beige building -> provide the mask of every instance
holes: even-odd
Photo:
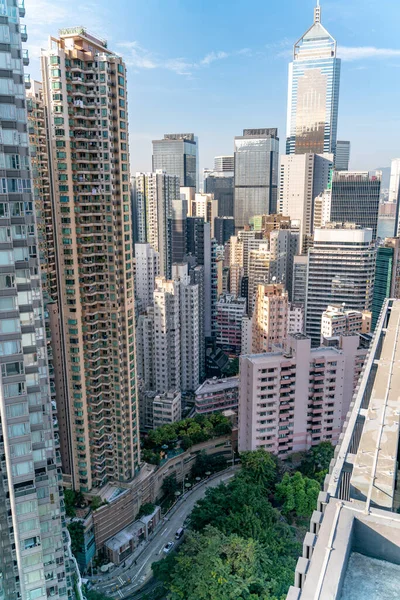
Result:
[[[269,243],[262,244],[256,249],[250,251],[248,273],[248,313],[251,317],[255,305],[257,289],[259,284],[268,284],[271,280],[271,253]]]
[[[135,367],[133,261],[131,207],[129,192],[129,166],[126,71],[123,60],[107,48],[106,41],[92,36],[82,27],[60,30],[60,38],[51,37],[48,50],[42,52],[43,94],[48,126],[49,163],[53,177],[52,204],[56,249],[57,290],[60,328],[61,371],[57,377],[65,388],[65,429],[59,435],[68,441],[69,462],[63,464],[65,479],[75,488],[86,492],[103,486],[111,479],[123,482],[131,480],[139,466],[138,425]]]
[[[259,284],[257,288],[255,304],[252,320],[252,353],[257,353],[270,352],[273,346],[282,344],[286,339],[288,331],[288,294],[282,284]]]
[[[322,315],[321,322],[321,342],[323,338],[328,338],[343,334],[364,333],[369,333],[371,328],[371,319],[372,315],[370,311],[347,310],[344,306],[329,305]]]

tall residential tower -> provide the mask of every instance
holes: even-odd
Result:
[[[25,87],[30,87],[29,76],[24,76],[23,65],[29,63],[27,51],[22,49],[21,42],[27,40],[26,27],[18,21],[25,13],[23,1],[4,0],[0,3],[2,43],[0,47],[0,85],[2,92],[0,108],[0,167],[1,171],[0,224],[0,472],[0,597],[6,600],[29,599],[46,600],[49,596],[58,599],[72,597],[72,585],[66,534],[63,530],[63,510],[59,443],[55,433],[57,422],[51,403],[44,317],[34,199],[32,192]],[[42,116],[42,110],[29,101],[29,111],[38,111],[38,118]]]
[[[86,491],[105,485],[110,479],[126,482],[134,476],[139,464],[139,450],[135,370],[133,259],[129,171],[126,70],[122,59],[108,49],[106,41],[93,37],[82,27],[60,30],[60,38],[50,38],[49,50],[42,52],[43,87],[47,118],[50,169],[52,176],[51,194],[56,238],[56,264],[58,291],[59,335],[63,367],[57,378],[64,378],[67,417],[60,434],[69,440],[69,466],[63,472],[75,489]]]

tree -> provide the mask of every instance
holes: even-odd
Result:
[[[299,470],[302,474],[308,477],[316,479],[321,483],[329,469],[330,463],[334,455],[334,447],[330,442],[326,441],[311,448],[305,455],[300,463]]]
[[[75,556],[83,550],[84,540],[84,529],[83,524],[79,521],[73,521],[67,525],[70,534],[71,540],[71,550]]]
[[[163,481],[162,485],[162,489],[165,495],[165,496],[170,497],[168,496],[173,496],[180,486],[179,485],[176,478],[176,473],[173,473],[165,478]]]
[[[94,496],[91,502],[91,509],[94,511],[98,509],[102,504],[103,503],[101,497],[97,496]]]
[[[64,500],[65,504],[66,514],[69,517],[75,517],[76,515],[75,502],[75,493],[74,491],[69,489],[65,489],[64,492]]]
[[[275,498],[282,507],[282,513],[286,515],[290,515],[301,517],[310,517],[316,506],[318,497],[320,490],[320,485],[316,480],[305,477],[299,471],[292,475],[285,473],[281,483],[277,484]]]
[[[225,600],[254,599],[271,600],[287,592],[287,583],[282,584],[277,578],[280,567],[272,562],[262,547],[256,540],[243,538],[235,534],[226,535],[214,528],[209,526],[202,534],[196,533],[189,534],[184,545],[184,550],[176,555],[174,562],[169,565],[168,571],[153,565],[153,571],[157,577],[164,577],[164,584],[169,592],[168,599],[173,600]]]
[[[85,590],[85,595],[87,600],[112,600],[112,598],[94,590]]]
[[[137,515],[137,519],[139,519],[143,516],[147,516],[152,514],[153,513],[155,509],[155,505],[152,503],[146,503],[141,506],[139,511]]]
[[[244,477],[246,480],[260,484],[266,489],[267,493],[270,493],[273,489],[277,479],[277,459],[272,455],[261,448],[255,451],[250,451],[244,452],[240,455],[242,467],[240,476]]]

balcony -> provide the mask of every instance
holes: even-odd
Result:
[[[19,12],[20,19],[21,18],[25,17],[25,4],[24,0],[17,0],[17,5]]]
[[[22,54],[23,64],[24,66],[28,66],[30,61],[29,57],[29,53],[28,50],[24,49],[23,51],[22,49]]]
[[[27,28],[26,25],[22,25],[21,23],[20,27],[21,41],[23,42],[27,42],[28,38],[27,32]]]
[[[29,74],[25,74],[24,77],[25,89],[30,89],[31,87],[31,83],[30,76]]]

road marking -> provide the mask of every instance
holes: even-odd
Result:
[[[132,579],[133,582],[138,576],[145,566],[150,559],[151,558],[151,554],[146,560],[141,567],[137,572],[136,574]]]
[[[161,534],[160,533],[161,536],[164,535],[165,531],[166,532],[168,528],[167,526]]]
[[[124,595],[121,590],[118,590],[118,593],[122,599],[124,596]]]
[[[125,580],[121,577],[123,576],[120,576],[117,578],[120,583],[123,584],[125,583]]]

